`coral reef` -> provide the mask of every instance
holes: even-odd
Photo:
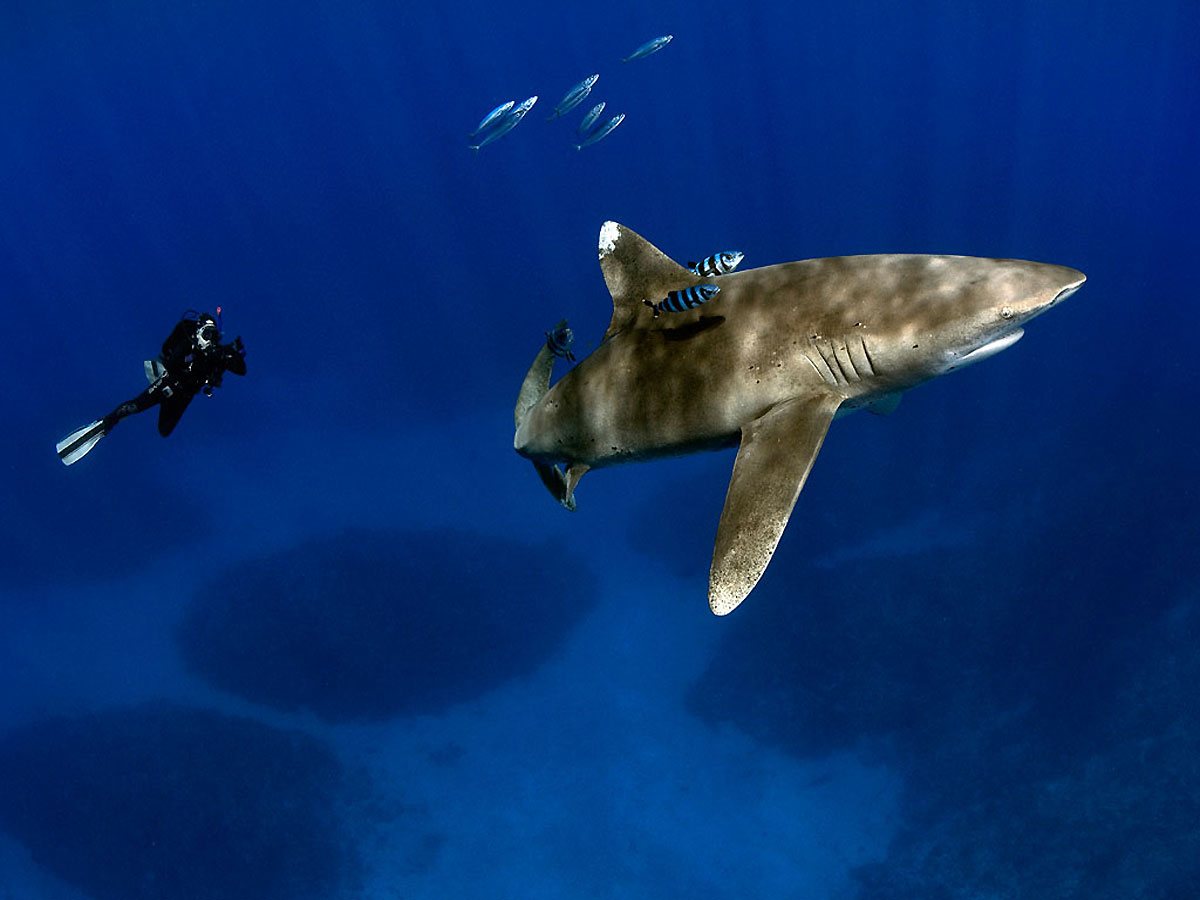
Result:
[[[322,743],[301,733],[278,730],[243,718],[158,703],[130,709],[39,721],[7,734],[0,742],[0,823],[28,847],[35,861],[98,900],[223,900],[234,896],[264,900],[324,900],[357,878],[357,863],[341,840],[337,818],[343,776],[340,763]]]
[[[595,600],[591,578],[562,550],[454,531],[400,533],[363,531],[305,544],[272,556],[235,565],[196,595],[177,633],[183,656],[193,671],[217,686],[248,699],[288,711],[307,709],[333,721],[382,719],[397,714],[431,713],[477,696],[544,663]]]

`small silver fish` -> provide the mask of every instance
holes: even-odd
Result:
[[[536,103],[538,99],[538,95],[533,95],[525,100],[508,114],[508,118],[513,118],[518,122],[529,112]]]
[[[535,95],[524,101],[502,117],[497,125],[487,132],[478,143],[469,145],[470,149],[478,151],[482,147],[487,145],[502,137],[514,128],[530,110],[539,98]]]
[[[672,291],[662,300],[655,302],[643,299],[643,303],[651,308],[654,312],[654,317],[657,318],[661,312],[680,312],[697,307],[708,301],[720,291],[720,286],[710,283],[701,283],[683,289]]]
[[[591,108],[581,121],[576,131],[577,136],[582,140],[590,130],[594,127],[605,107],[606,103],[602,101]]]
[[[644,58],[660,50],[665,46],[673,39],[673,35],[668,34],[653,39],[641,45],[636,49],[627,57],[622,59],[622,63]]]
[[[568,326],[567,321],[564,317],[550,332],[546,332],[546,345],[551,351],[555,357],[566,359],[574,363],[575,357],[571,351],[574,341],[573,331]]]
[[[510,111],[515,104],[515,100],[510,100],[505,103],[499,105],[490,112],[483,118],[472,132],[468,135],[469,139],[473,139],[492,125],[501,117]]]
[[[581,150],[582,148],[596,143],[604,138],[614,130],[625,119],[625,114],[623,113],[610,118],[606,123],[582,136],[580,140],[576,145],[577,150]]]
[[[703,277],[710,277],[722,275],[733,272],[744,258],[744,253],[740,251],[723,251],[706,257],[698,262],[689,261],[686,266],[694,273]]]
[[[586,78],[569,90],[559,103],[554,109],[552,115],[548,117],[548,122],[560,117],[574,108],[587,97],[599,76],[598,72]]]

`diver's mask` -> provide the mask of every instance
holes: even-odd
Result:
[[[197,345],[201,350],[207,350],[216,343],[219,339],[220,334],[215,322],[210,318],[204,317],[199,320],[195,337]]]

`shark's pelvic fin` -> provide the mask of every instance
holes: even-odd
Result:
[[[614,307],[613,316],[605,335],[606,339],[632,325],[642,315],[649,322],[653,320],[653,315],[642,301],[662,299],[672,292],[704,281],[697,275],[672,260],[656,247],[635,232],[615,222],[607,221],[601,228],[599,240],[599,260],[606,284],[612,296]]]
[[[724,616],[736,608],[755,586],[770,561],[831,422],[843,398],[832,391],[785,400],[742,428],[742,437],[719,524],[710,576],[709,601],[713,613]]]

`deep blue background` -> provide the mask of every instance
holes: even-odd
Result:
[[[4,297],[4,486],[0,581],[10,632],[32,658],[62,650],[39,616],[50,605],[79,604],[87,622],[141,614],[121,607],[119,583],[153,572],[181,603],[223,564],[352,527],[463,527],[538,543],[556,534],[594,571],[619,573],[624,565],[688,581],[688,615],[706,616],[703,582],[731,458],[727,454],[593,474],[582,484],[573,520],[555,506],[509,443],[512,401],[545,329],[566,315],[586,353],[603,334],[611,308],[595,259],[596,232],[606,218],[626,223],[680,261],[730,246],[746,250],[746,267],[827,255],[903,251],[1027,258],[1079,267],[1090,280],[1066,306],[1032,325],[1020,345],[984,365],[914,392],[891,418],[853,417],[834,426],[782,546],[771,596],[736,615],[786,620],[806,605],[806,571],[884,532],[902,535],[886,553],[927,559],[904,578],[938,569],[938,547],[985,543],[1022,610],[1054,617],[1053,635],[1108,641],[1130,620],[1159,621],[1196,591],[1198,369],[1191,346],[1200,324],[1194,281],[1200,199],[1200,6],[1186,0],[1139,3],[1042,2],[656,3],[447,5],[393,3],[47,3],[7,4],[0,14],[0,289]],[[155,435],[150,415],[126,422],[81,464],[65,470],[52,454],[53,441],[141,390],[141,359],[154,355],[182,309],[217,307],[248,348],[249,375],[196,402],[168,442]],[[592,97],[628,118],[609,139],[577,153],[569,139],[575,120],[545,122],[563,91],[590,72],[601,73]],[[16,722],[105,699],[14,663],[19,693],[7,715]],[[541,101],[514,132],[475,154],[465,134],[496,103],[537,93]],[[957,599],[994,594],[992,571],[964,568]],[[623,66],[618,61],[646,38],[669,31],[676,39],[657,56]],[[1166,578],[1115,582],[1096,554],[1124,573],[1151,563]],[[697,625],[716,641],[734,621]],[[661,603],[659,586],[629,603]],[[1151,642],[1122,651],[1149,660]]]

